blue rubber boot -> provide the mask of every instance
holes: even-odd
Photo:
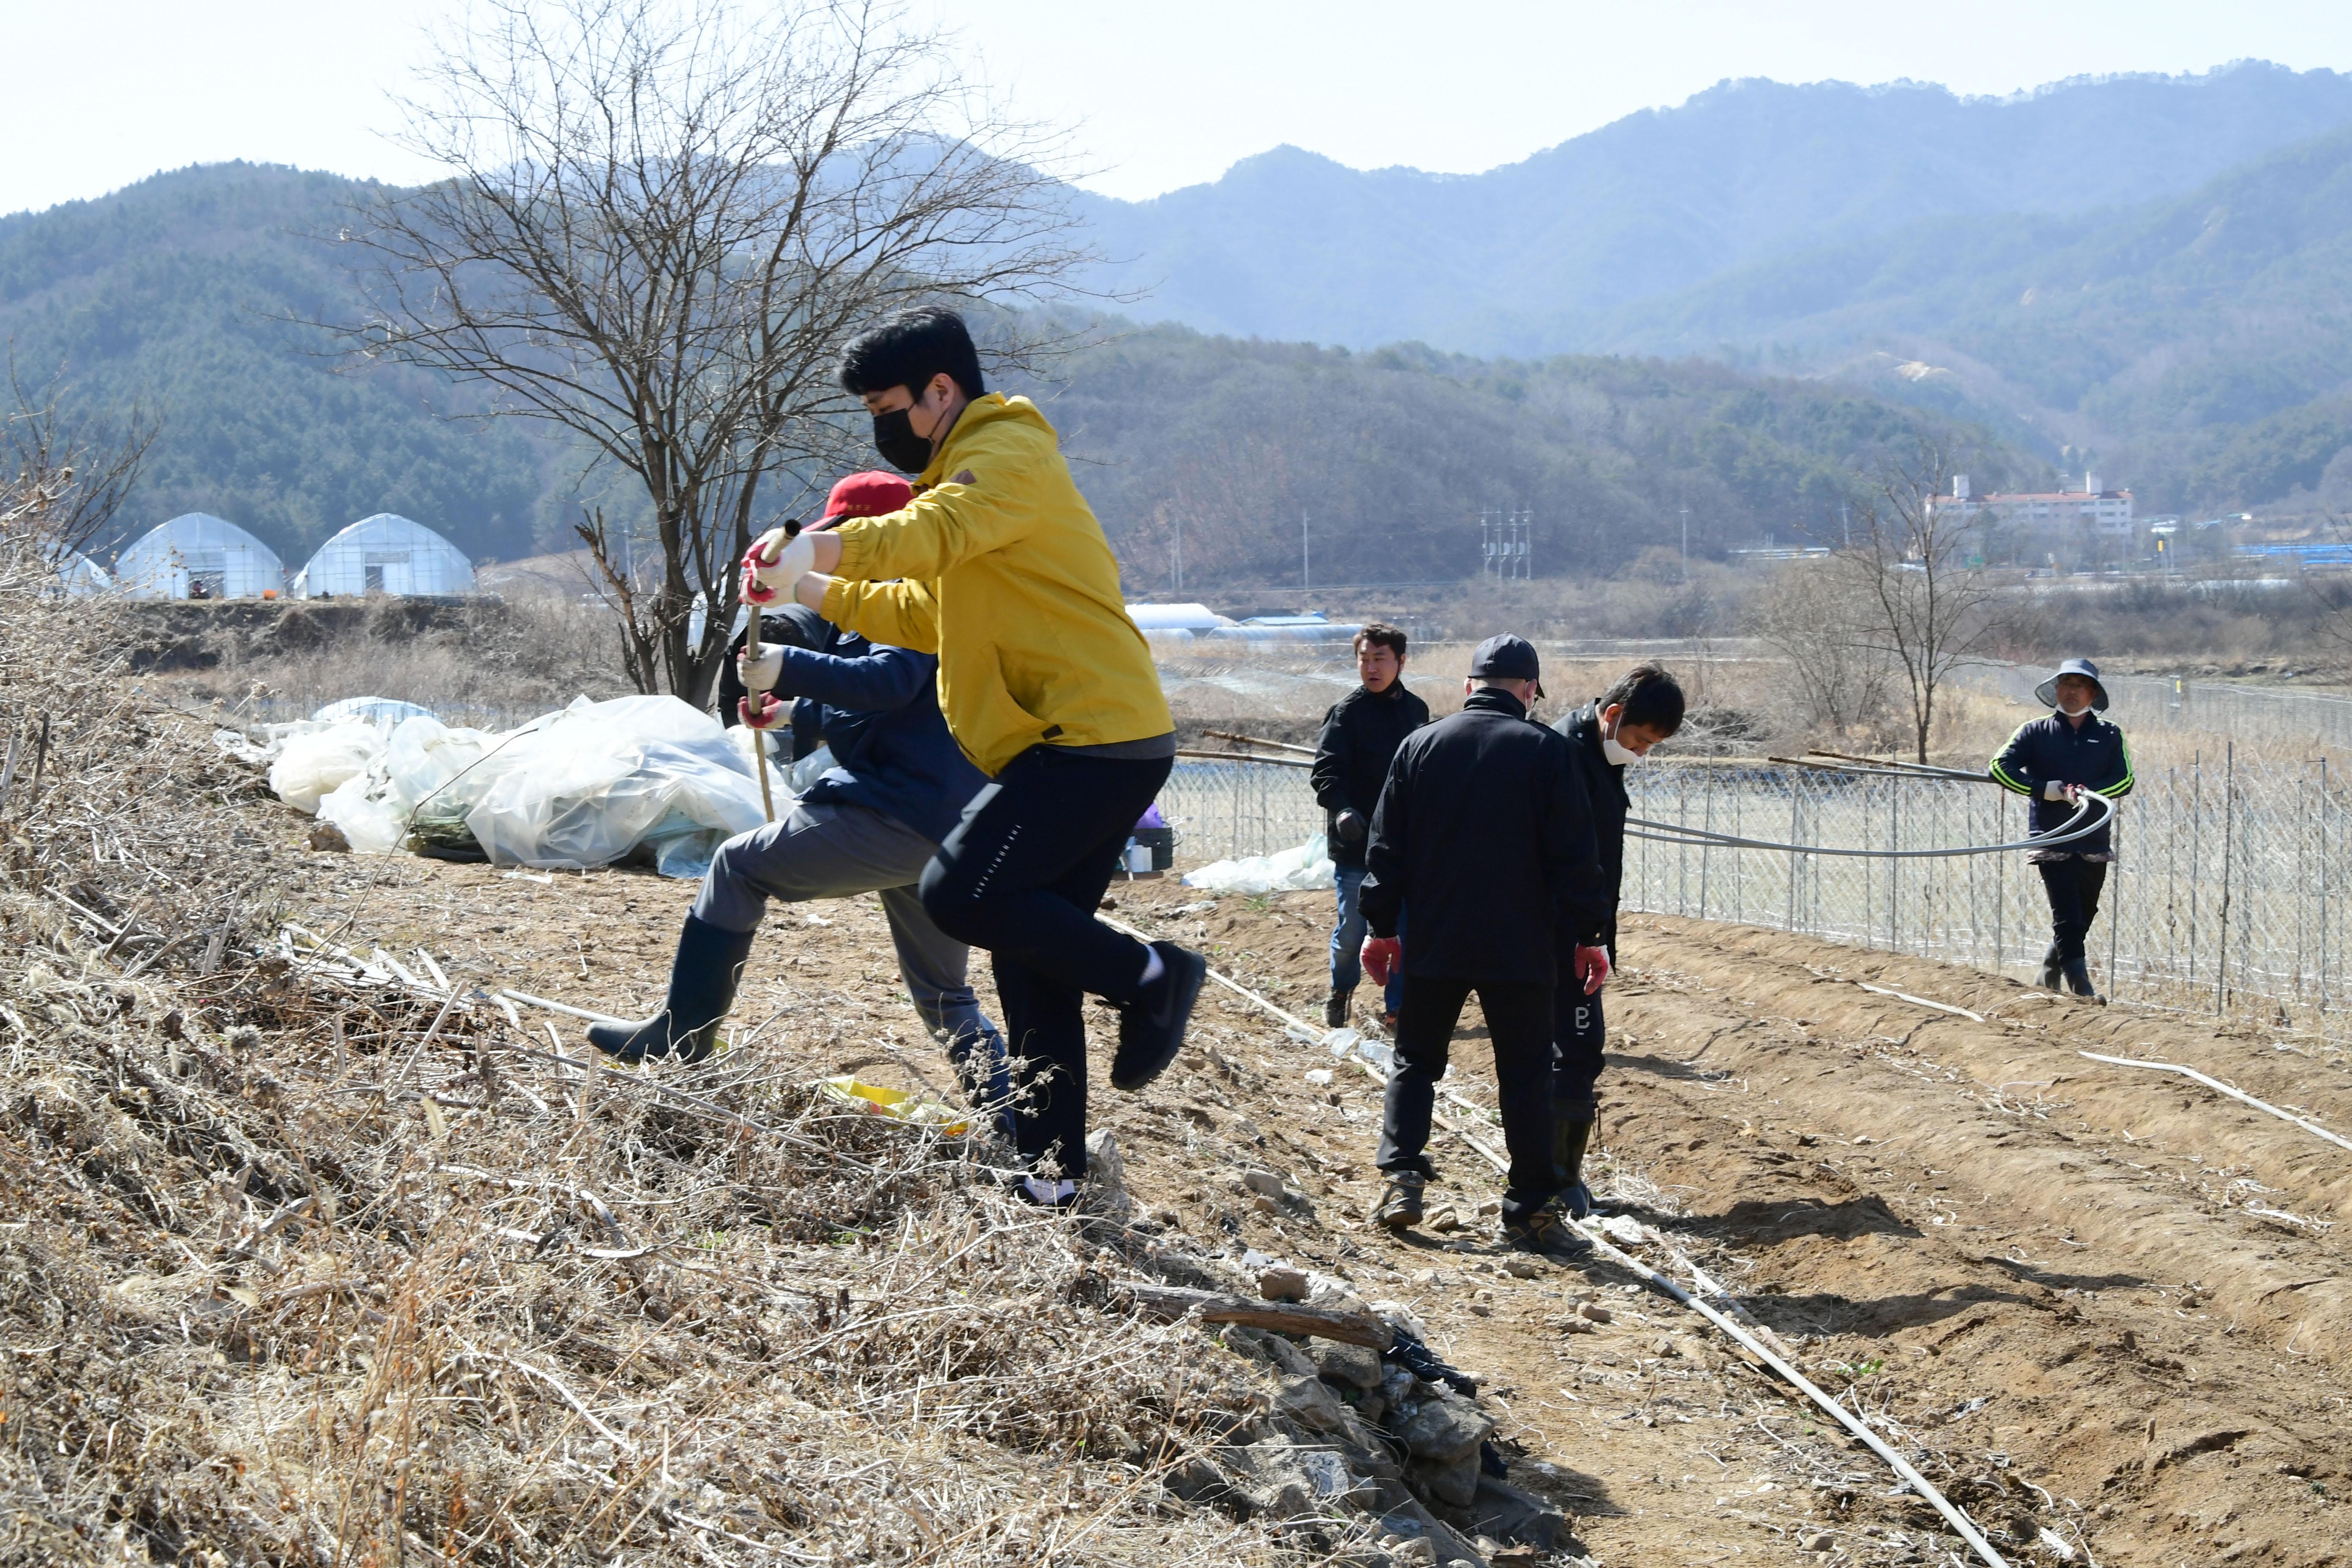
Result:
[[[667,997],[663,1011],[638,1022],[591,1023],[586,1032],[591,1044],[605,1054],[632,1066],[650,1058],[675,1057],[691,1065],[710,1057],[719,1027],[731,1006],[755,933],[729,931],[688,915],[674,960]]]

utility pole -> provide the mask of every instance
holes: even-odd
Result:
[[[1688,532],[1689,510],[1686,506],[1680,509],[1681,523],[1681,550],[1682,575],[1687,580]]]
[[[1182,591],[1182,522],[1181,512],[1174,520],[1173,584],[1173,591],[1180,595]]]
[[[1843,543],[1843,547],[1850,550],[1852,546],[1849,510],[1847,503],[1841,503],[1841,517]]]

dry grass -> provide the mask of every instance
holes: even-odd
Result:
[[[1260,1419],[1264,1384],[1192,1328],[1150,1326],[1108,1306],[1113,1278],[1149,1261],[1132,1243],[1009,1202],[958,1142],[835,1110],[796,1084],[742,1071],[590,1072],[422,957],[347,962],[284,946],[268,859],[241,851],[240,815],[258,783],[213,755],[202,728],[131,693],[108,612],[43,600],[27,512],[0,520],[0,667],[23,744],[0,803],[0,1016],[8,1064],[0,1129],[0,1561],[14,1563],[1258,1563],[1288,1556],[1280,1531],[1177,1501],[1162,1482]]]

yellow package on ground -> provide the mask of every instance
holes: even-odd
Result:
[[[971,1129],[967,1114],[929,1096],[918,1096],[903,1090],[862,1082],[851,1075],[845,1074],[819,1080],[814,1087],[827,1097],[858,1110],[937,1130],[946,1136],[962,1136]]]

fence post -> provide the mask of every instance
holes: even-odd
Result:
[[[1799,852],[1790,848],[1788,864],[1787,912],[1784,928],[1793,933],[1796,928],[1800,864]],[[1790,809],[1788,842],[1792,846],[1801,843],[1799,809],[1801,801],[1792,770],[1783,769],[1780,776],[1789,790]]]
[[[2325,1037],[2331,999],[2328,969],[2328,922],[2329,864],[2327,826],[2330,801],[2326,758],[2319,760],[2318,801],[2315,827],[2319,838],[2317,903],[2317,959],[2321,1033]]]
[[[2232,897],[2231,877],[2234,833],[2234,739],[2226,743],[2225,759],[2223,863],[2221,876],[2221,899],[2216,984],[2217,988],[2216,1010],[2219,1016],[2226,1010],[2227,949]]]

